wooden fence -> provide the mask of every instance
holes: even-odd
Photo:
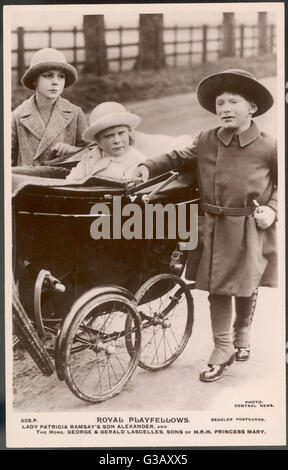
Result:
[[[204,63],[216,60],[220,57],[229,55],[242,57],[275,52],[276,46],[276,33],[274,24],[268,24],[265,17],[261,19],[261,12],[258,23],[254,25],[234,24],[229,18],[220,25],[216,26],[205,25],[199,26],[178,26],[170,27],[158,25],[157,45],[161,41],[165,59],[161,66],[165,65],[177,67],[179,65],[191,65],[197,63]],[[91,54],[91,45],[88,40],[84,41],[84,30],[76,27],[69,30],[48,28],[47,30],[25,30],[22,26],[13,32],[15,46],[12,51],[12,70],[17,72],[17,80],[19,84],[24,72],[29,65],[31,55],[41,47],[55,47],[64,52],[69,62],[79,69],[85,70],[88,55]],[[142,68],[139,59],[141,47],[141,32],[139,27],[124,27],[120,26],[116,28],[104,28],[104,37],[106,52],[105,60],[107,64],[104,70],[119,72],[137,67],[138,70]],[[26,47],[26,39],[44,34],[46,39],[40,47]],[[62,36],[61,47],[55,44],[54,37]],[[109,34],[115,39],[110,44],[105,39]],[[134,38],[129,40],[124,40],[127,33]],[[72,40],[67,44],[69,34]],[[129,54],[129,50],[135,53]],[[155,68],[159,68],[155,62]]]

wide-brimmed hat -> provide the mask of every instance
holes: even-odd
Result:
[[[236,93],[242,96],[249,101],[254,102],[257,106],[257,110],[253,116],[256,117],[266,112],[272,106],[274,101],[270,91],[255,78],[252,74],[247,71],[238,69],[230,69],[223,72],[210,75],[202,80],[199,85],[197,91],[197,98],[202,107],[215,114],[216,110],[215,104],[216,102],[216,97],[226,91]]]
[[[56,49],[52,48],[43,48],[35,53],[32,58],[31,63],[29,68],[24,74],[21,80],[23,85],[28,88],[34,90],[35,88],[34,84],[36,79],[38,75],[48,70],[59,70],[65,73],[65,88],[69,87],[78,80],[77,70],[70,64],[68,64],[66,58],[62,52]]]
[[[90,125],[87,130],[83,133],[82,137],[84,141],[90,142],[95,140],[95,135],[99,133],[99,132],[108,128],[120,125],[125,125],[133,129],[134,129],[139,125],[141,121],[140,117],[126,110],[124,106],[119,103],[115,102],[104,102],[94,108],[90,116]]]

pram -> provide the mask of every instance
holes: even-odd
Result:
[[[192,332],[194,313],[191,291],[195,283],[188,285],[181,277],[186,261],[186,252],[180,249],[179,240],[166,238],[128,239],[121,236],[95,240],[91,235],[91,224],[100,217],[99,211],[94,211],[95,204],[103,204],[112,211],[106,216],[111,228],[119,214],[112,210],[116,197],[121,208],[128,204],[135,204],[143,211],[148,203],[183,205],[198,204],[199,196],[195,175],[171,172],[132,187],[123,182],[94,177],[83,186],[65,183],[64,177],[68,169],[51,167],[40,176],[20,175],[15,171],[13,177],[16,188],[13,199],[13,320],[16,334],[44,374],[48,376],[56,370],[58,378],[65,381],[71,391],[82,400],[93,403],[105,400],[120,392],[133,374],[137,366],[154,371],[167,367],[182,353]]]

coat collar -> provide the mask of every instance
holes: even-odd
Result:
[[[250,144],[251,143],[260,135],[260,132],[257,126],[254,121],[252,121],[251,126],[246,130],[239,134],[238,133],[239,143],[241,147],[243,147]],[[232,139],[235,134],[234,133],[233,129],[227,129],[222,127],[218,130],[217,135],[218,137],[225,146],[231,145],[230,144]]]
[[[21,105],[21,111],[20,116],[21,124],[25,127],[35,136],[40,140],[44,134],[45,128],[44,124],[41,119],[38,112],[35,101],[35,94]]]
[[[38,158],[52,143],[62,131],[66,128],[73,118],[73,112],[71,103],[68,100],[58,97],[56,101],[48,124],[46,129],[39,115],[35,100],[35,94],[32,97],[23,103],[20,115],[21,122],[31,133],[35,135],[40,142],[35,155],[34,159]]]

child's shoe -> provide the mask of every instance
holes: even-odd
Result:
[[[211,364],[207,364],[207,365],[202,371],[199,376],[200,380],[206,382],[213,382],[219,380],[222,376],[226,367],[230,366],[234,361],[235,357],[235,354],[231,354],[233,355],[229,358],[229,360],[224,363],[219,365]]]

